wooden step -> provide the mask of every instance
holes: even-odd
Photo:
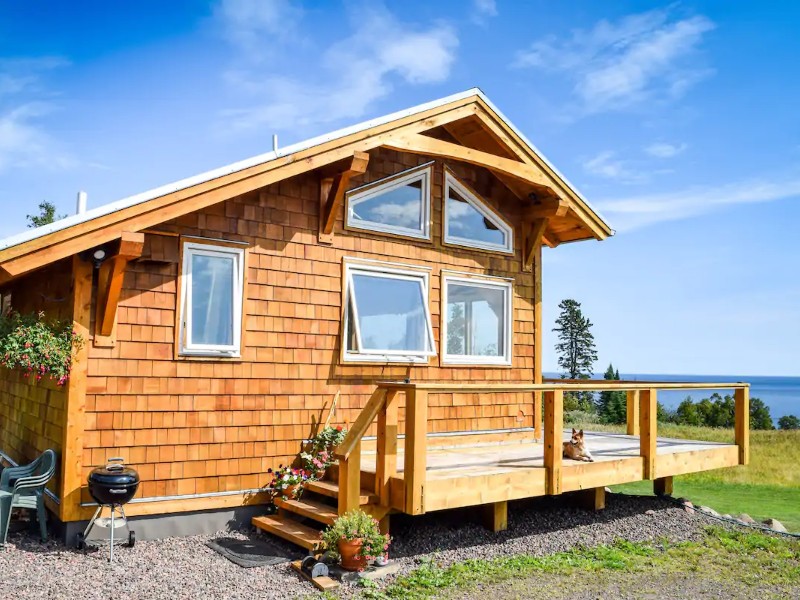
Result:
[[[329,505],[306,498],[285,500],[276,497],[275,502],[276,506],[289,512],[297,514],[327,525],[333,524],[338,516],[337,509]]]
[[[278,515],[267,515],[261,516],[253,517],[251,523],[256,527],[293,543],[304,548],[312,551],[317,549],[321,542],[321,532],[308,526],[303,525],[292,519]]]
[[[338,483],[327,481],[310,481],[305,484],[305,491],[311,492],[338,499],[339,493],[339,488]],[[374,493],[368,490],[361,489],[361,493],[359,503],[363,505],[378,503],[379,499]]]

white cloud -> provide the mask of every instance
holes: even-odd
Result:
[[[800,176],[781,181],[747,180],[711,187],[696,187],[666,193],[643,195],[626,198],[601,200],[595,203],[618,231],[633,230],[660,222],[684,219],[697,216],[721,209],[727,206],[775,201],[800,197]]]
[[[627,16],[615,22],[601,20],[589,30],[575,30],[568,39],[561,40],[552,36],[536,41],[528,49],[518,53],[514,66],[522,68],[530,68],[559,73],[570,79],[582,113],[586,114],[626,108],[648,100],[676,98],[708,74],[710,70],[699,67],[693,58],[706,33],[714,28],[714,24],[703,15],[676,20],[671,18],[670,9],[665,9]]]
[[[645,152],[650,155],[659,158],[671,158],[680,154],[688,147],[686,143],[674,144],[659,142],[650,145],[645,148]]]
[[[272,51],[276,45],[297,34],[297,25],[302,15],[302,10],[299,3],[293,0],[221,0],[214,10],[214,17],[220,22],[226,39],[241,50],[249,59],[257,61],[262,59]]]
[[[479,24],[482,24],[489,18],[497,16],[498,12],[495,0],[472,0],[472,10],[471,17],[473,21]]]
[[[73,167],[77,162],[48,131],[42,120],[56,108],[52,102],[42,99],[54,95],[47,91],[42,81],[42,73],[54,69],[68,65],[68,61],[59,57],[39,57],[35,58],[0,58],[0,172],[13,168],[35,167],[53,169]]]
[[[625,161],[618,159],[613,151],[604,151],[591,158],[584,161],[582,166],[587,173],[595,176],[618,181],[624,183],[636,183],[644,181],[646,178],[644,174],[635,171],[628,167]]]
[[[240,67],[227,73],[227,79],[236,86],[232,86],[265,100],[253,105],[224,111],[222,127],[227,131],[242,131],[258,129],[265,131],[293,129],[360,117],[378,100],[390,94],[397,80],[412,85],[436,83],[448,79],[459,41],[454,31],[447,24],[437,23],[421,27],[401,22],[382,7],[361,7],[353,19],[355,29],[349,36],[335,43],[320,53],[318,67],[304,62],[302,74],[299,66],[289,75],[250,66]]]

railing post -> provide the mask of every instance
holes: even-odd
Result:
[[[657,443],[657,389],[641,390],[639,395],[640,403],[639,428],[640,430],[640,454],[643,458],[644,468],[643,479],[654,479],[656,475]]]
[[[749,387],[743,387],[734,389],[735,407],[735,442],[738,447],[739,464],[746,465],[749,463],[749,434],[750,428]]]
[[[375,492],[379,496],[381,506],[390,506],[390,479],[397,474],[397,447],[398,407],[394,401],[397,394],[396,390],[391,390],[387,393],[384,405],[378,415],[377,428],[377,439]]]
[[[533,415],[534,435],[534,439],[538,441],[542,439],[542,392],[533,392]]]
[[[562,483],[562,456],[563,450],[562,446],[563,430],[563,390],[544,391],[544,465],[546,469],[546,490],[549,495],[556,495],[561,493]]]
[[[404,461],[405,504],[405,513],[413,515],[424,513],[424,489],[426,477],[427,459],[427,412],[428,404],[427,391],[413,388],[406,388],[406,407]]]
[[[339,476],[338,513],[340,516],[352,510],[360,508],[360,496],[361,448],[361,441],[359,440],[354,447],[349,457],[339,459]]]
[[[626,392],[627,400],[627,417],[626,421],[627,431],[627,435],[639,435],[639,390],[630,390]]]

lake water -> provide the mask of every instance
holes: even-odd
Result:
[[[739,376],[679,375],[651,374],[633,374],[621,373],[620,377],[625,380],[657,381],[668,382],[746,382],[751,384],[750,393],[751,398],[759,398],[769,406],[771,415],[777,427],[777,420],[782,416],[789,414],[800,416],[800,377]],[[716,391],[722,395],[731,394],[731,390],[722,390],[659,391],[658,395],[659,401],[669,408],[676,408],[681,401],[688,395],[692,396],[693,400],[697,401],[709,396]],[[558,377],[558,374],[546,373],[544,377]],[[602,374],[596,374],[595,378],[602,379]]]

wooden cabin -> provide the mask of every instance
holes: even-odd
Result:
[[[25,463],[49,447],[60,453],[59,474],[50,484],[49,508],[71,536],[95,509],[85,485],[88,471],[116,455],[138,470],[142,482],[126,513],[140,517],[139,533],[148,536],[215,530],[229,520],[253,519],[260,527],[309,547],[315,543],[316,529],[292,520],[297,514],[324,523],[359,505],[387,523],[392,512],[416,514],[460,506],[489,505],[490,526],[502,529],[508,500],[584,489],[599,509],[605,485],[651,478],[667,492],[673,475],[744,463],[747,459],[747,384],[676,384],[543,381],[542,372],[542,248],[612,236],[612,229],[574,188],[478,89],[474,89],[291,146],[79,214],[0,242],[0,292],[15,310],[69,319],[86,342],[78,351],[68,383],[32,382],[14,370],[0,369],[0,449],[8,460]],[[737,433],[731,445],[657,439],[656,396],[658,388],[734,388],[737,402]],[[339,475],[311,485],[302,501],[285,503],[279,516],[262,517],[269,469],[292,460],[339,395],[333,421],[351,429],[339,450]],[[561,459],[563,393],[567,391],[612,388],[628,391],[628,435],[590,437],[597,461],[583,464]]]

